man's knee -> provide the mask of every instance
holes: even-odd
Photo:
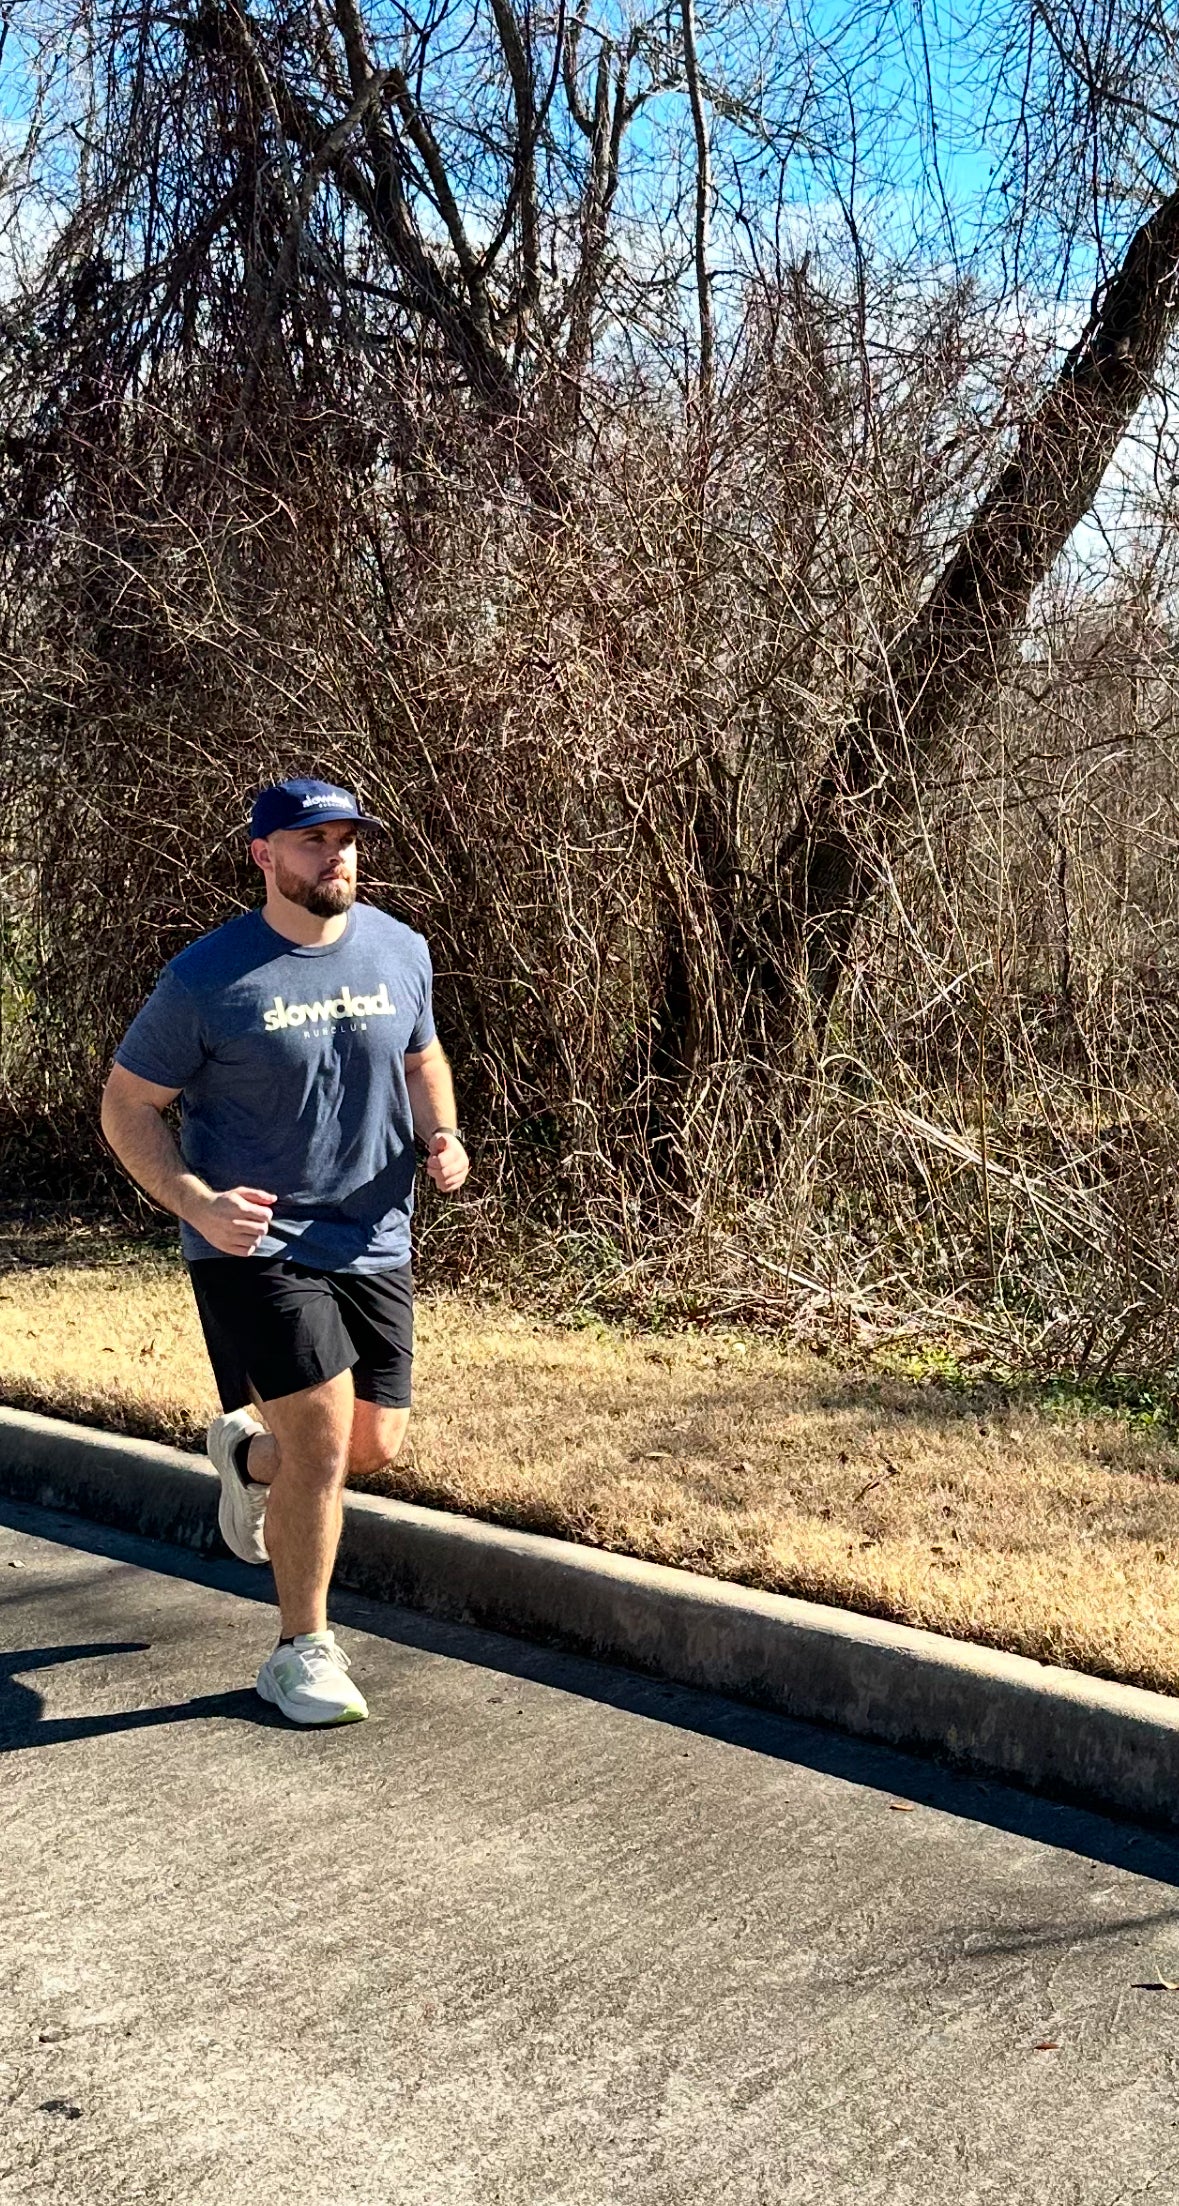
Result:
[[[285,1474],[288,1480],[297,1481],[301,1486],[330,1489],[341,1487],[346,1480],[350,1466],[347,1448],[310,1440],[302,1443],[288,1443],[279,1447],[277,1475]]]
[[[351,1375],[345,1374],[340,1378],[266,1404],[263,1410],[278,1448],[278,1471],[305,1484],[330,1487],[342,1485],[348,1472],[352,1403]]]
[[[385,1408],[358,1400],[356,1405],[347,1467],[349,1471],[364,1474],[384,1468],[395,1460],[403,1446],[409,1419],[409,1408]]]

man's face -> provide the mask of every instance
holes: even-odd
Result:
[[[355,902],[357,885],[357,848],[355,827],[343,821],[296,829],[279,830],[253,846],[258,863],[272,876],[277,889],[286,899],[320,918],[345,914]],[[268,866],[261,853],[269,853]]]

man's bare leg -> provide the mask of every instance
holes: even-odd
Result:
[[[355,1400],[347,1471],[373,1471],[395,1461],[403,1446],[410,1415],[409,1408],[386,1408],[361,1400]],[[273,1481],[279,1460],[277,1443],[272,1433],[266,1430],[251,1439],[247,1457],[249,1477],[256,1482],[268,1485]]]
[[[353,1383],[349,1371],[321,1384],[263,1404],[273,1454],[255,1440],[249,1450],[252,1477],[256,1450],[263,1454],[259,1469],[270,1469],[266,1517],[266,1539],[278,1592],[284,1638],[327,1630],[327,1596],[342,1527],[342,1495],[348,1467],[354,1407]]]
[[[404,1441],[410,1410],[385,1408],[355,1399],[349,1372],[323,1384],[259,1406],[270,1429],[251,1440],[247,1458],[250,1478],[270,1487],[266,1508],[266,1539],[279,1595],[283,1637],[327,1629],[327,1594],[341,1531],[343,1487],[349,1470],[377,1470],[395,1458]]]
[[[350,1471],[366,1472],[380,1469],[393,1462],[399,1454],[405,1439],[410,1413],[408,1408],[387,1408],[359,1399],[355,1403],[348,1467]]]

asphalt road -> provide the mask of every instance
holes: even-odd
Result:
[[[368,1725],[294,1733],[252,1693],[252,1675],[275,1633],[268,1576],[0,1503],[0,2200],[40,2206],[782,2206],[1126,2206],[1179,2193],[1179,1991],[1138,1987],[1179,1981],[1179,1843],[713,1699],[500,1638],[343,1597],[336,1619],[374,1713]]]

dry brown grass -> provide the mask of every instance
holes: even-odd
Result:
[[[446,1295],[421,1304],[412,1443],[399,1466],[364,1484],[384,1492],[918,1625],[1179,1694],[1179,1446],[1107,1414],[1052,1413],[1006,1404],[994,1389],[969,1396],[857,1369],[735,1335],[644,1336],[560,1327]],[[0,1390],[7,1400],[185,1444],[198,1440],[215,1401],[184,1274],[166,1262],[139,1260],[9,1271],[0,1283]]]

